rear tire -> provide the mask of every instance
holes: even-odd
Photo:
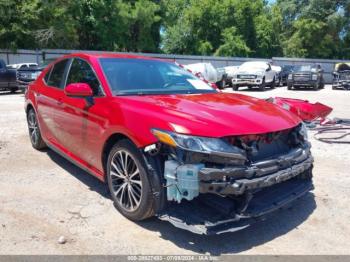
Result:
[[[233,91],[238,91],[238,86],[233,84],[232,87]]]
[[[224,79],[222,80],[221,81],[217,83],[218,88],[221,90],[223,90],[225,88],[226,84],[225,80]]]
[[[292,90],[293,88],[294,87],[290,84],[288,84],[287,87],[288,90]]]
[[[34,149],[40,150],[43,149],[47,147],[45,143],[42,138],[35,111],[32,108],[28,110],[27,117],[27,121],[29,134],[31,143]]]
[[[18,90],[18,88],[12,88],[10,91],[11,94],[13,94],[17,92]]]
[[[114,145],[109,154],[107,162],[107,172],[106,176],[108,185],[114,205],[119,212],[130,220],[137,221],[143,220],[152,216],[155,214],[154,207],[154,200],[144,161],[140,153],[134,144],[125,138]]]

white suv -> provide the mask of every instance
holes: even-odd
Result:
[[[239,87],[243,86],[247,86],[248,88],[257,87],[261,90],[265,90],[265,87],[268,86],[275,89],[276,82],[278,79],[278,73],[272,69],[271,64],[267,62],[257,61],[252,61],[250,62],[246,62],[241,65],[232,79],[232,84],[233,90],[238,90]]]

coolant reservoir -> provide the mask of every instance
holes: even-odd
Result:
[[[167,198],[169,201],[174,200],[180,203],[182,199],[191,200],[199,195],[199,183],[198,176],[199,170],[203,168],[205,164],[191,164],[181,165],[175,161],[171,160],[165,162],[165,178],[167,182]]]

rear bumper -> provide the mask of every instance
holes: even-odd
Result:
[[[32,81],[27,81],[17,80],[17,84],[18,88],[25,90]]]

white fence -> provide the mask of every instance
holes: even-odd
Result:
[[[232,65],[239,65],[246,61],[258,60],[261,61],[269,61],[276,65],[282,66],[285,65],[300,65],[314,63],[320,64],[324,70],[324,75],[326,83],[331,83],[333,78],[332,74],[335,63],[342,62],[344,61],[340,60],[314,59],[292,58],[275,57],[270,59],[251,58],[229,57],[202,56],[180,55],[156,54],[146,53],[138,53],[138,55],[150,56],[153,57],[167,59],[175,61],[181,64],[186,64],[202,62],[210,62],[216,67],[222,67]],[[69,50],[57,49],[29,50],[24,50],[20,49],[15,52],[7,50],[0,50],[0,59],[3,59],[7,64],[11,64],[29,62],[34,62],[38,63],[45,59],[54,58],[71,53],[80,52],[101,53],[102,51]]]

